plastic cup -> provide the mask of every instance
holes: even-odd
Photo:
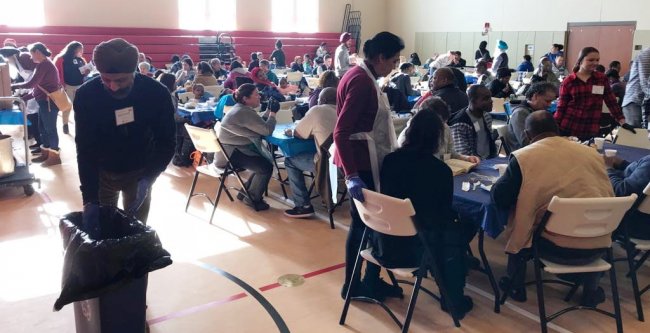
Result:
[[[602,150],[604,145],[605,139],[606,138],[594,138],[594,142],[598,150]]]
[[[605,156],[609,157],[613,157],[616,156],[617,152],[617,150],[613,149],[605,149]]]

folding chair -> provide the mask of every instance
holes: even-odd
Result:
[[[366,246],[369,235],[369,229],[374,231],[393,236],[418,236],[423,245],[424,251],[419,267],[392,268],[387,269],[394,286],[399,282],[414,285],[407,311],[406,317],[403,323],[398,320],[390,309],[383,303],[364,297],[354,298],[379,304],[391,317],[402,330],[402,332],[408,332],[419,291],[422,290],[439,301],[442,299],[420,285],[427,274],[427,271],[431,271],[434,277],[438,277],[439,267],[434,252],[432,252],[424,235],[418,231],[418,225],[416,213],[409,199],[398,199],[375,192],[363,188],[363,194],[365,199],[363,203],[355,199],[354,201],[360,216],[366,227],[363,234],[352,275],[353,276],[361,269],[362,259],[381,266],[372,254],[372,248]],[[350,290],[355,287],[353,281],[346,292],[345,302],[340,319],[339,324],[344,326],[351,299]],[[449,298],[445,297],[453,320],[456,327],[460,327],[460,322],[454,317]],[[397,281],[393,274],[403,277],[415,277],[415,283],[405,281]],[[445,294],[444,281],[440,278],[437,279],[441,296]]]
[[[501,152],[500,151],[502,147],[508,157],[512,152],[511,148],[508,145],[505,138],[507,134],[508,128],[507,126],[497,127],[496,130],[498,134],[498,140],[502,141],[501,142],[501,146],[497,147],[497,152]]]
[[[303,73],[299,71],[294,71],[292,72],[287,72],[286,74],[286,78],[289,83],[294,83],[299,84],[301,81],[303,77]]]
[[[648,130],[641,128],[635,128],[636,134],[624,129],[619,129],[615,138],[614,143],[621,145],[640,148],[646,149],[650,149],[650,141],[648,137]]]
[[[226,178],[231,175],[235,175],[241,187],[241,192],[250,199],[250,196],[246,188],[242,179],[238,173],[239,170],[235,169],[230,161],[230,157],[225,151],[215,132],[219,130],[220,124],[218,121],[214,129],[206,129],[186,124],[184,124],[192,141],[197,150],[201,152],[201,163],[196,169],[186,204],[185,213],[188,210],[191,199],[195,196],[204,196],[213,206],[209,222],[212,224],[212,220],[221,196],[222,191],[225,191],[230,201],[234,201],[228,189],[225,185]],[[217,192],[215,200],[212,200],[207,193],[195,193],[195,188],[200,173],[218,179],[220,183]],[[211,164],[200,165],[207,161],[205,155],[210,153],[217,154],[223,154],[227,161],[226,168],[218,168]]]
[[[608,235],[618,227],[624,216],[637,198],[636,194],[626,197],[598,198],[565,198],[553,197],[541,222],[535,230],[532,241],[535,278],[541,328],[542,333],[547,333],[547,324],[554,319],[571,311],[583,309],[591,310],[614,318],[616,322],[617,332],[623,332],[622,321],[613,255],[611,246],[607,249],[606,260],[598,259],[585,265],[565,265],[555,263],[540,257],[538,245],[544,231],[553,234],[578,238],[590,238]],[[556,283],[572,287],[564,301],[569,301],[579,286],[579,284],[573,284],[559,280],[542,280],[542,270],[554,274],[601,272],[609,272],[614,309],[614,314],[595,307],[587,307],[579,305],[566,308],[548,316],[546,315],[543,291],[543,283]],[[512,281],[505,291],[500,303],[504,303],[512,287]],[[523,272],[516,272],[515,276]]]
[[[628,263],[629,271],[628,275],[631,279],[637,312],[638,321],[644,321],[644,317],[643,306],[641,300],[641,296],[650,289],[650,284],[639,290],[637,271],[647,260],[650,255],[650,240],[631,238],[629,234],[629,230],[628,221],[623,220],[622,224],[623,234],[623,246],[627,254],[626,259]],[[650,194],[650,182],[645,188],[642,194],[639,196],[628,214],[633,214],[637,212],[644,214],[650,214],[650,199],[647,198]],[[642,256],[638,259],[634,259],[640,256]]]
[[[210,86],[206,86],[204,87],[204,91],[208,92],[212,95],[218,100],[220,97],[220,96],[224,89],[224,87],[220,85],[214,85]]]
[[[183,93],[179,93],[178,96],[178,100],[182,103],[187,103],[190,99],[194,99],[195,97],[195,95],[191,92],[185,92]]]

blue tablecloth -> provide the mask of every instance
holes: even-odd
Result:
[[[199,124],[203,122],[213,122],[216,118],[214,114],[214,108],[209,108],[187,109],[182,106],[178,106],[177,113],[181,116],[185,118],[190,119],[193,125]]]
[[[0,110],[0,125],[22,125],[23,123],[23,113],[18,110]]]
[[[465,77],[466,82],[468,85],[477,83],[478,79],[478,77],[471,75],[466,74]]]
[[[650,150],[641,148],[638,148],[608,143],[604,143],[604,149],[617,149],[617,156],[621,158],[630,162],[636,161],[645,156],[650,154]],[[623,128],[619,130],[624,130]]]
[[[285,157],[292,157],[304,153],[316,153],[316,147],[313,139],[300,139],[286,136],[284,133],[287,128],[294,128],[294,124],[290,123],[288,124],[278,124],[275,129],[272,135],[266,137],[267,142],[280,148]]]
[[[504,230],[508,219],[508,210],[498,209],[495,204],[491,202],[490,192],[480,188],[473,190],[473,184],[468,192],[462,191],[462,183],[476,177],[474,174],[498,177],[498,171],[492,167],[496,164],[503,164],[507,163],[507,158],[493,158],[495,159],[485,160],[468,174],[460,175],[454,177],[454,196],[452,206],[459,214],[464,221],[469,221],[482,228],[490,237],[495,238]],[[487,185],[488,181],[482,180],[482,183]]]

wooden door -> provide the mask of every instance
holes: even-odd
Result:
[[[632,58],[633,44],[633,39],[635,30],[636,22],[603,22],[601,23],[568,23],[568,39],[565,54],[567,57],[566,65],[570,72],[576,62],[579,53],[582,48],[590,46],[597,48],[600,52],[600,63],[607,68],[610,62],[614,60],[620,61],[622,66],[620,76],[629,71],[629,62]]]

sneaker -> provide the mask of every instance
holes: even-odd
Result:
[[[517,288],[511,287],[510,291],[508,295],[509,298],[517,302],[526,302],[527,300],[526,290],[525,287],[521,287]],[[503,293],[508,285],[510,285],[511,281],[509,277],[502,277],[499,281],[499,287]]]
[[[403,291],[401,287],[390,284],[385,281],[381,278],[371,278],[369,279],[367,278],[362,281],[370,288],[377,293],[382,295],[385,297],[389,297],[403,299]]]
[[[606,299],[604,291],[601,287],[598,287],[595,291],[587,293],[584,293],[580,303],[581,306],[595,308],[599,305],[597,304],[603,303]]]
[[[30,149],[40,148],[40,144],[38,143],[36,143],[29,146]]]
[[[68,124],[64,124],[63,127],[63,133],[65,134],[69,134],[69,128]]]
[[[355,297],[364,297],[369,298],[375,300],[382,303],[385,299],[385,295],[378,293],[367,285],[365,282],[361,281],[360,283],[357,283],[356,287],[350,291],[350,296],[354,298]],[[344,284],[341,290],[341,296],[345,301],[346,294],[348,289],[348,285]]]
[[[298,206],[292,209],[286,210],[284,212],[285,215],[292,218],[306,218],[310,217],[314,215],[314,211],[313,206],[310,205],[306,206]]]

